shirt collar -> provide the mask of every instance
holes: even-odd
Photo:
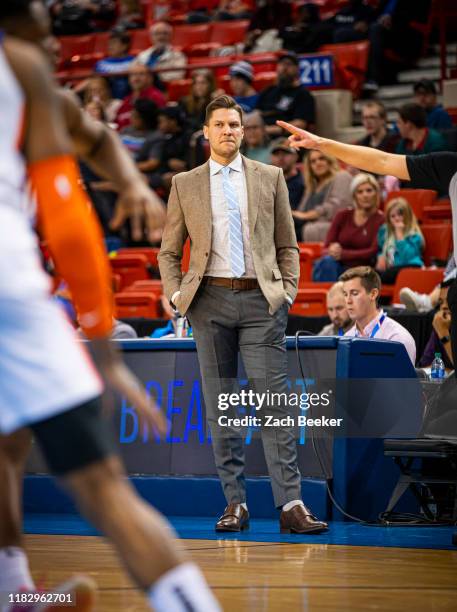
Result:
[[[377,314],[375,318],[370,321],[365,327],[362,332],[363,337],[370,337],[371,334],[374,328],[384,314],[385,317],[385,312],[381,309]],[[356,330],[358,333],[359,329],[358,326],[356,325]]]
[[[242,167],[243,167],[241,154],[239,152],[237,156],[232,161],[228,166],[233,170],[238,172],[242,172]],[[210,171],[210,175],[212,176],[218,173],[224,166],[220,164],[211,158],[209,162]]]

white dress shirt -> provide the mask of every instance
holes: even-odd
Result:
[[[223,189],[221,169],[225,167],[211,158],[209,162],[210,178],[210,189],[212,220],[212,237],[211,250],[206,270],[204,275],[227,278],[232,277],[230,254],[230,235],[228,210]],[[244,278],[256,278],[250,242],[247,189],[244,169],[241,155],[239,154],[228,166],[230,170],[229,178],[237,195],[240,208],[243,243],[245,270]]]
[[[394,320],[390,318],[381,310],[377,313],[376,317],[366,325],[361,333],[355,323],[345,334],[345,336],[354,337],[370,338],[374,329],[384,315],[384,319],[378,330],[373,337],[375,339],[396,341],[402,343],[405,347],[414,367],[416,358],[416,346],[415,341],[411,334],[400,324]]]

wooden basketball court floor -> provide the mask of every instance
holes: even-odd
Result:
[[[457,551],[431,549],[259,542],[228,540],[183,540],[179,543],[201,567],[226,612],[289,612],[305,610],[310,612],[363,611],[410,612],[445,612],[457,611]],[[99,585],[97,612],[142,612],[147,610],[144,601],[122,569],[112,548],[103,538],[92,536],[26,535],[26,544],[35,580],[44,582],[48,588],[64,580],[74,573],[84,573],[94,578]]]

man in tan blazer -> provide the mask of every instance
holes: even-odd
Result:
[[[240,429],[220,425],[220,396],[237,391],[238,355],[240,351],[248,379],[255,392],[287,393],[287,361],[285,332],[289,307],[296,297],[299,272],[299,255],[285,181],[281,169],[244,158],[239,152],[243,134],[241,108],[227,95],[211,101],[206,110],[204,133],[210,144],[211,156],[210,161],[191,171],[176,175],[173,179],[159,262],[165,294],[180,313],[187,316],[192,326],[200,365],[207,416],[211,431],[215,462],[228,505],[216,525],[216,531],[239,531],[249,526],[244,473],[244,446]],[[291,428],[261,427],[261,434],[276,507],[281,509],[280,521],[281,531],[288,533],[316,533],[327,529],[327,525],[314,517],[301,501],[301,479],[297,464],[296,442]],[[189,271],[183,276],[181,271],[182,247],[189,236],[191,245]],[[288,414],[288,406],[269,406],[267,412],[281,418]]]

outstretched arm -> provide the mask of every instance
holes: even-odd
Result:
[[[346,163],[362,170],[382,175],[392,175],[403,180],[410,180],[410,176],[408,170],[406,160],[406,156],[387,153],[373,148],[347,144],[318,136],[297,127],[289,123],[282,121],[277,121],[278,125],[292,134],[289,138],[291,146],[298,148],[315,149],[327,154],[331,155]]]

